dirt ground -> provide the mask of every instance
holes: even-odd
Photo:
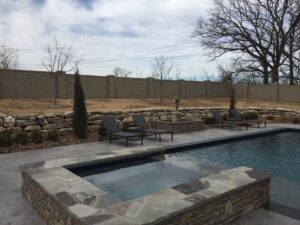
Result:
[[[57,105],[53,105],[53,99],[43,99],[39,100],[29,99],[0,99],[0,112],[10,115],[33,114],[39,114],[53,112],[63,112],[72,111],[73,100],[70,99],[66,100],[60,99]],[[128,109],[141,109],[174,108],[174,99],[165,99],[163,107],[162,105],[161,107],[159,99],[94,99],[92,100],[86,100],[88,111],[114,111]],[[271,108],[280,108],[300,111],[300,103],[278,103],[254,100],[237,100],[237,107],[248,107]],[[181,102],[180,107],[228,107],[230,101],[226,98],[214,98],[212,99],[182,99]]]

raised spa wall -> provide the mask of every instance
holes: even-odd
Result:
[[[117,199],[66,169],[75,166],[97,164],[125,159],[133,159],[165,153],[164,149],[157,148],[149,149],[142,147],[137,150],[124,149],[116,151],[108,155],[86,155],[82,157],[60,159],[21,166],[23,184],[22,190],[27,200],[34,206],[45,222],[49,225],[146,225],[216,225],[225,224],[252,211],[269,202],[270,176],[246,167],[241,167],[225,170],[182,184],[126,202]]]

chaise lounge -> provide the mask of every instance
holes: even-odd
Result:
[[[256,124],[258,128],[260,128],[260,124],[264,124],[265,129],[266,127],[267,121],[263,119],[255,119],[247,120],[243,119],[241,113],[234,109],[235,110],[231,110],[231,112],[234,117],[235,121],[243,122],[252,123]]]
[[[149,127],[143,115],[141,114],[136,114],[132,115],[133,118],[136,126],[140,128],[143,136],[150,135],[155,135],[155,137],[159,136],[159,140],[161,143],[161,135],[164,134],[171,134],[171,139],[173,142],[173,133],[175,133],[171,130],[158,129],[154,128],[149,128]]]
[[[111,115],[107,116],[104,116],[103,119],[103,124],[107,133],[109,137],[109,143],[111,144],[113,138],[115,138],[119,140],[121,139],[125,139],[126,141],[126,145],[128,148],[128,142],[131,141],[141,140],[141,145],[143,145],[143,135],[138,133],[125,132],[121,131],[116,121],[116,120],[115,116]]]
[[[234,127],[238,127],[240,131],[242,127],[245,127],[247,130],[249,126],[248,122],[240,121],[224,121],[224,120],[220,114],[220,112],[215,110],[213,110],[212,113],[215,120],[219,125],[222,129],[226,127],[232,128]]]

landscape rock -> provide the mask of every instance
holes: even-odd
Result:
[[[100,126],[96,125],[92,126],[88,126],[87,128],[88,132],[98,132],[100,130]]]
[[[91,121],[97,120],[101,120],[103,116],[101,115],[92,115],[88,117],[88,120]]]
[[[37,118],[38,124],[42,126],[48,124],[48,122],[46,118],[44,117],[46,116],[37,116]]]
[[[23,127],[35,125],[39,122],[31,120],[30,120],[16,120],[15,122],[15,126],[19,127]]]
[[[50,117],[48,118],[47,119],[48,123],[51,124],[63,123],[65,120],[63,117]]]
[[[1,133],[6,130],[3,126],[0,126],[0,133]]]
[[[60,123],[58,124],[48,124],[43,126],[42,129],[45,130],[56,130],[61,129],[65,127],[65,124]]]
[[[22,131],[22,128],[20,127],[7,127],[6,130],[8,132],[11,134],[15,134]]]
[[[34,125],[32,126],[28,126],[24,128],[24,131],[29,132],[31,132],[37,130],[41,130],[41,127],[38,125]]]
[[[0,119],[2,119],[6,117],[7,117],[7,115],[3,113],[0,113]]]
[[[3,126],[3,120],[4,119],[0,118],[0,126]]]
[[[68,118],[72,118],[74,113],[72,112],[65,112],[64,115],[64,117],[68,119]]]
[[[63,128],[59,130],[58,133],[58,134],[63,136],[66,135],[73,134],[73,129],[71,128]]]
[[[9,116],[8,116],[4,118],[4,124],[3,122],[4,126],[5,127],[13,127],[15,124],[15,119],[13,117]]]

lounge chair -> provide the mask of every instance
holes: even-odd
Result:
[[[242,127],[245,127],[247,130],[249,125],[247,122],[239,121],[224,121],[219,111],[213,110],[212,113],[215,120],[219,125],[222,129],[226,127],[233,128],[233,127],[237,127],[241,130]]]
[[[260,128],[260,124],[264,124],[265,129],[266,127],[267,121],[263,119],[257,119],[249,120],[243,119],[241,113],[240,113],[236,110],[231,110],[231,114],[232,114],[235,120],[236,121],[245,122],[257,124],[258,128]]]
[[[143,135],[138,133],[125,132],[121,131],[116,121],[116,120],[115,116],[110,115],[108,116],[104,116],[103,119],[103,124],[105,128],[106,132],[109,136],[109,143],[111,144],[113,138],[121,139],[125,139],[126,141],[126,145],[128,148],[128,141],[137,140],[141,140],[141,145],[143,145]]]
[[[140,128],[143,136],[150,135],[155,135],[155,137],[159,136],[159,140],[161,143],[161,135],[164,134],[171,134],[171,139],[173,142],[173,133],[175,133],[171,130],[158,129],[154,128],[149,128],[149,127],[143,115],[141,114],[136,114],[132,115],[133,118],[136,126]]]

